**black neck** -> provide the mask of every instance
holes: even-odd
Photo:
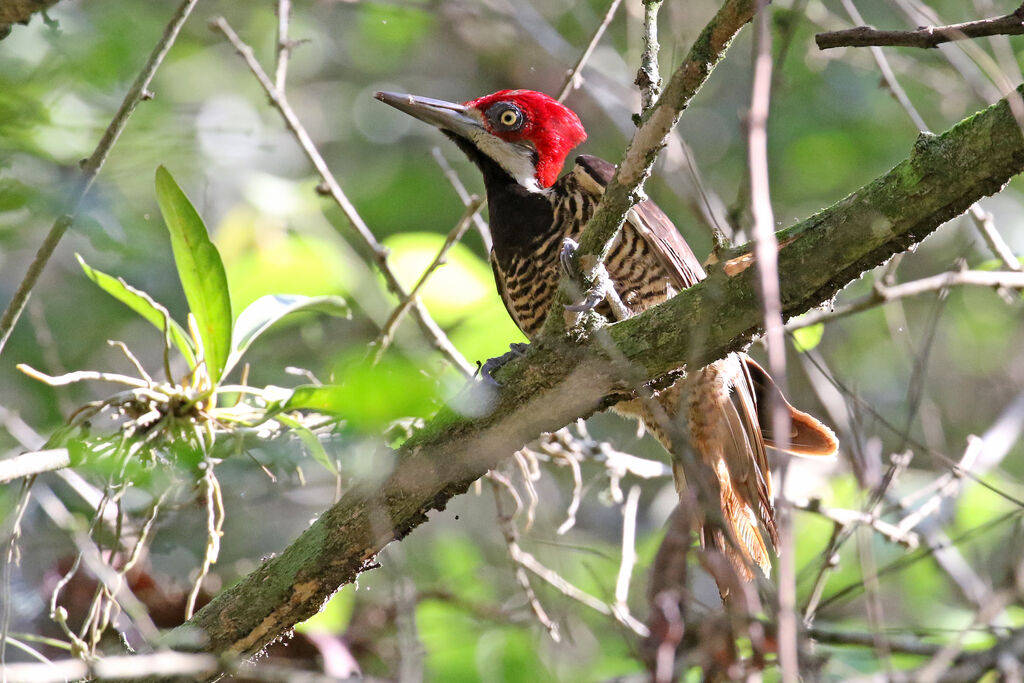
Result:
[[[495,256],[503,263],[527,250],[537,238],[547,234],[552,229],[553,209],[550,199],[543,194],[528,191],[498,164],[467,141],[449,133],[450,137],[482,173],[488,201],[488,209]]]

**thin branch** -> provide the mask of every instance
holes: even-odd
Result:
[[[434,146],[432,150],[432,155],[465,207],[469,205],[473,198],[457,174],[442,153],[439,147]],[[478,210],[473,216],[474,224],[483,241],[486,252],[490,253],[493,243],[488,224],[481,216]]]
[[[958,286],[977,286],[991,288],[1024,289],[1024,273],[1018,272],[965,270],[948,272],[892,286],[877,284],[871,293],[834,309],[813,311],[793,320],[786,325],[786,330],[790,331],[854,314],[882,304],[917,295],[944,290]]]
[[[139,102],[153,97],[148,87],[198,0],[183,0],[165,28],[162,36],[153,49],[92,154],[82,162],[80,178],[63,214],[57,218],[36,254],[10,302],[0,317],[0,352],[1,354],[27,302],[31,292],[65,232],[71,225],[102,167]]]
[[[899,527],[865,511],[833,508],[822,505],[821,500],[817,498],[791,501],[793,507],[800,510],[817,514],[832,521],[839,527],[845,529],[859,524],[869,526],[882,536],[890,541],[904,546],[909,549],[916,549],[920,544],[920,540],[917,535],[909,529],[904,530]]]
[[[879,68],[884,80],[890,91],[903,108],[919,131],[928,131],[929,128],[910,100],[905,91],[899,83],[883,51],[877,47],[870,47],[871,53]],[[863,19],[852,0],[841,0],[843,6],[852,21],[863,24]]]
[[[613,608],[619,619],[633,624],[632,629],[638,632],[647,629],[631,615],[628,603],[629,589],[633,571],[637,561],[635,545],[637,514],[641,489],[639,485],[633,485],[630,490],[625,502],[622,506],[623,526],[620,566],[615,589],[615,601]]]
[[[284,93],[286,84],[289,57],[292,45],[288,37],[291,8],[291,0],[278,0],[277,11],[278,22],[277,26],[276,51],[276,64],[274,84],[279,92]]]
[[[523,554],[518,543],[518,531],[511,516],[505,514],[501,501],[501,497],[496,478],[491,478],[491,486],[494,497],[498,521],[504,538],[509,556],[515,565],[515,573],[517,582],[523,591],[529,605],[538,621],[547,631],[552,640],[557,643],[561,641],[560,632],[558,626],[549,616],[537,597],[526,573],[524,564],[521,560]],[[504,486],[514,491],[510,483],[505,480]]]
[[[383,276],[389,290],[401,301],[409,296],[388,263],[388,250],[377,240],[340,186],[303,125],[288,102],[283,92],[278,89],[256,59],[252,49],[240,38],[222,16],[211,21],[210,28],[222,33],[235,50],[243,59],[264,90],[272,105],[281,115],[288,129],[292,132],[300,146],[323,180],[326,192],[340,208],[366,248],[372,253],[374,263]],[[431,317],[422,302],[414,301],[412,311],[427,339],[467,377],[474,377],[476,370],[453,345],[444,332]]]
[[[634,82],[641,90],[641,111],[646,112],[654,103],[660,95],[663,82],[660,74],[658,60],[660,48],[658,40],[658,28],[657,23],[659,11],[663,0],[644,0],[643,49],[641,55],[641,64]]]
[[[775,222],[770,193],[767,126],[770,109],[772,72],[771,29],[766,0],[759,0],[754,21],[755,37],[753,75],[750,109],[747,122],[748,158],[756,272],[756,286],[763,315],[769,374],[773,375],[783,396],[787,393],[785,344],[778,266],[778,243],[775,233]],[[800,671],[796,603],[795,546],[791,513],[787,499],[780,495],[776,508],[776,522],[779,540],[778,554],[779,560],[777,619],[778,623],[778,656],[782,680],[791,683],[798,681]],[[790,415],[782,400],[772,395],[769,405],[772,434],[783,435],[783,442],[775,445],[781,450],[787,449],[790,430]],[[779,472],[779,489],[784,491],[789,461],[783,458]]]
[[[394,334],[399,324],[411,307],[417,303],[419,292],[436,269],[446,262],[447,253],[455,244],[461,240],[471,223],[473,217],[477,215],[483,204],[483,199],[477,196],[473,196],[454,228],[449,232],[439,251],[412,288],[390,315],[383,325],[380,333],[374,344],[376,348],[374,355],[374,362],[378,362],[392,342]]]
[[[985,240],[990,249],[1001,261],[1007,270],[1019,272],[1024,271],[1024,267],[995,226],[992,214],[976,203],[971,208],[969,213],[973,222]]]
[[[0,484],[5,484],[16,479],[64,468],[71,464],[70,456],[67,448],[60,448],[26,453],[8,459],[0,460]]]
[[[872,633],[838,631],[815,627],[807,629],[807,636],[821,643],[840,646],[876,647],[880,634]],[[942,647],[935,644],[922,642],[916,638],[908,636],[889,636],[883,638],[887,648],[890,652],[924,656],[934,656]]]
[[[844,30],[820,33],[815,36],[816,45],[822,50],[839,47],[896,46],[922,48],[934,48],[943,43],[996,35],[1017,35],[1024,34],[1024,4],[1013,12],[1005,16],[942,26],[923,27],[913,31],[888,31],[875,29],[869,26],[861,26]]]
[[[601,22],[598,26],[585,49],[578,59],[576,63],[567,73],[566,79],[557,98],[558,102],[563,102],[572,91],[579,88],[582,84],[581,71],[590,58],[596,47],[614,16],[622,0],[612,0],[612,1]]]

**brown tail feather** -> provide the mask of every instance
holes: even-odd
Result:
[[[744,354],[734,354],[694,372],[657,396],[658,402],[671,419],[682,413],[686,415],[692,445],[702,462],[712,470],[718,482],[722,523],[700,522],[702,543],[710,543],[724,555],[742,580],[753,581],[755,565],[768,577],[771,570],[771,558],[766,540],[778,544],[772,501],[772,485],[765,447],[776,444],[764,427],[769,421],[767,405],[773,396],[781,399],[781,393],[764,370]],[[788,403],[794,431],[785,450],[800,455],[831,455],[837,450],[837,441],[831,431],[814,418],[792,407]],[[615,409],[623,414],[641,417],[647,428],[671,454],[675,452],[667,429],[638,400],[618,404]],[[677,490],[682,493],[687,486],[681,462],[674,458],[673,469]],[[719,589],[724,597],[729,593],[728,586],[720,582]]]

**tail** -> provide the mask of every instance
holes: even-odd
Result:
[[[702,523],[701,538],[703,544],[710,542],[728,559],[741,579],[751,581],[757,566],[767,577],[771,570],[771,558],[763,533],[777,546],[778,538],[773,509],[773,490],[766,448],[784,444],[786,452],[803,456],[831,456],[837,451],[838,442],[831,430],[813,417],[794,408],[786,401],[768,374],[744,353],[732,355],[689,374],[686,380],[662,392],[658,400],[671,418],[681,413],[683,395],[691,443],[701,460],[715,475],[720,489],[721,525],[707,520]],[[792,429],[788,439],[776,439],[770,431],[772,400],[780,400],[790,413]],[[673,452],[670,438],[647,411],[641,410],[643,421],[669,452]],[[681,464],[677,461],[672,464],[678,491],[683,492],[686,483]],[[724,597],[727,587],[719,585]]]

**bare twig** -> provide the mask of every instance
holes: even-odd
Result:
[[[869,647],[876,647],[879,634],[871,633],[840,631],[816,627],[807,629],[807,635],[818,642],[833,645]],[[932,656],[940,650],[940,646],[935,644],[922,642],[916,638],[908,636],[889,636],[884,638],[887,649],[891,652],[928,656]]]
[[[821,50],[839,47],[892,46],[924,48],[934,48],[946,42],[997,35],[1019,35],[1024,33],[1024,4],[1013,12],[1005,16],[942,26],[923,27],[913,31],[892,31],[878,30],[868,26],[860,26],[854,28],[817,34],[814,39]]]
[[[0,484],[4,484],[19,478],[64,468],[70,465],[70,457],[67,448],[59,448],[21,454],[12,458],[0,460]]]
[[[473,198],[466,188],[457,174],[442,153],[439,147],[434,146],[432,150],[432,156],[440,167],[464,206],[469,206]],[[484,244],[485,249],[489,254],[493,243],[488,224],[481,216],[478,210],[473,216],[473,221]]]
[[[641,90],[641,107],[644,112],[651,107],[660,95],[662,84],[658,62],[660,47],[658,40],[658,29],[657,22],[662,0],[644,0],[644,24],[642,37],[644,46],[641,55],[641,64],[634,82]]]
[[[791,501],[792,506],[796,509],[817,514],[832,521],[838,526],[844,529],[858,524],[872,527],[878,533],[890,541],[904,546],[909,549],[916,549],[920,544],[920,539],[912,530],[899,527],[865,511],[833,508],[822,505],[821,499],[812,499]]]
[[[883,51],[878,47],[871,47],[870,49],[873,57],[877,64],[885,82],[890,91],[900,104],[918,129],[923,132],[928,131],[928,127],[921,116],[913,105],[905,91],[899,83]],[[852,20],[857,23],[863,23],[863,19],[852,0],[841,0],[844,8]]]
[[[512,517],[505,514],[501,501],[501,497],[496,478],[491,478],[492,490],[495,499],[495,503],[498,520],[510,557],[516,566],[515,571],[517,581],[522,589],[533,612],[538,621],[548,632],[553,641],[560,642],[561,638],[558,625],[551,620],[532,587],[521,560],[522,552],[518,544],[518,533]],[[512,488],[506,479],[505,488]]]
[[[461,240],[471,223],[471,219],[477,215],[483,204],[483,199],[474,195],[454,228],[449,232],[439,251],[412,288],[402,299],[398,306],[394,309],[383,325],[380,333],[375,342],[374,362],[378,362],[392,342],[395,331],[407,312],[418,302],[418,296],[420,291],[430,277],[438,267],[445,263],[448,252],[455,244]]]
[[[971,208],[969,212],[972,220],[991,250],[1000,260],[1007,270],[1021,272],[1024,268],[995,226],[992,214],[984,209],[976,202]]]
[[[751,102],[748,118],[748,157],[756,273],[756,284],[763,316],[769,370],[783,395],[787,393],[785,343],[778,266],[778,241],[775,234],[774,215],[771,202],[768,163],[767,125],[770,108],[772,72],[771,29],[766,0],[759,0],[754,22],[755,32],[755,48]],[[776,507],[776,522],[779,540],[778,554],[779,562],[777,619],[779,644],[778,651],[782,680],[791,683],[798,680],[800,671],[798,633],[796,613],[795,543],[793,537],[792,515],[786,498],[780,495]],[[776,448],[786,450],[790,428],[790,416],[783,402],[772,395],[769,404],[772,434],[784,436],[782,443],[776,443]],[[779,469],[779,489],[784,491],[789,462],[784,458]]]
[[[373,254],[373,261],[383,276],[389,290],[401,301],[409,296],[387,261],[388,250],[377,240],[340,186],[283,93],[275,85],[255,57],[251,47],[242,40],[222,16],[211,21],[210,28],[223,34],[235,50],[243,59],[266,93],[272,106],[280,113],[288,129],[292,132],[300,146],[323,180],[326,193],[335,201],[365,246]],[[431,317],[422,302],[414,301],[412,310],[427,339],[467,377],[472,377],[476,370],[453,345],[444,332]]]
[[[613,609],[620,620],[633,624],[632,629],[637,632],[647,629],[631,615],[628,603],[629,589],[633,570],[638,559],[635,548],[636,526],[639,501],[641,490],[639,485],[633,485],[622,507],[623,525],[621,556],[620,566],[615,589],[615,601]]]
[[[81,176],[63,214],[57,218],[36,254],[12,299],[0,317],[0,352],[1,354],[27,302],[31,292],[64,233],[69,228],[113,147],[139,102],[153,97],[148,88],[156,72],[176,39],[178,34],[198,0],[183,0],[165,28],[162,36],[153,49],[92,154],[81,165]]]
[[[286,84],[289,57],[292,45],[288,37],[291,8],[291,0],[278,0],[277,15],[276,63],[274,84],[279,92],[284,93]]]
[[[204,580],[208,573],[210,568],[218,559],[220,548],[223,524],[225,516],[222,495],[220,485],[215,475],[212,461],[208,459],[204,462],[206,469],[202,482],[202,490],[207,510],[207,535],[203,561],[194,583],[188,595],[185,608],[185,620],[191,619]]]
[[[582,83],[581,73],[614,16],[622,0],[612,0],[612,1],[601,22],[598,26],[585,49],[578,59],[576,63],[567,73],[565,82],[556,99],[562,103],[572,91],[580,87]]]
[[[964,270],[944,273],[892,286],[885,286],[876,283],[872,293],[829,311],[821,310],[810,312],[788,323],[786,327],[787,332],[793,330],[857,313],[881,304],[925,293],[940,291],[955,286],[976,286],[992,288],[1024,289],[1024,273],[1016,272]]]

